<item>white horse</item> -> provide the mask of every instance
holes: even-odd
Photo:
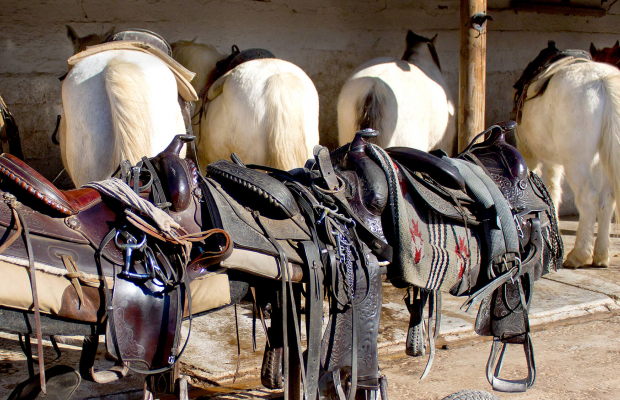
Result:
[[[196,109],[204,112],[194,118],[194,133],[197,137],[197,150],[199,162],[203,165],[228,157],[235,152],[244,162],[265,165],[287,170],[304,165],[307,159],[312,157],[312,148],[319,143],[318,121],[319,115],[319,103],[317,91],[310,78],[297,66],[284,60],[272,58],[256,59],[242,63],[214,82],[209,81],[209,76],[214,73],[217,61],[227,58],[212,46],[186,41],[181,41],[173,44],[173,57],[185,67],[196,72],[196,77],[192,82],[197,92],[203,92]]]
[[[376,143],[382,147],[401,146],[410,147],[426,151],[439,147],[451,155],[456,148],[456,132],[455,109],[450,93],[442,75],[440,64],[434,45],[436,36],[431,40],[408,31],[406,39],[407,48],[401,60],[385,57],[373,59],[361,65],[345,83],[340,93],[337,106],[339,143],[343,145],[351,141],[358,129],[371,128],[381,132]]]
[[[133,164],[145,156],[152,157],[163,151],[176,135],[185,133],[185,127],[178,99],[177,85],[175,77],[165,62],[150,54],[132,50],[111,50],[92,55],[81,60],[70,70],[62,84],[63,113],[59,131],[59,140],[63,164],[76,186],[79,187],[91,181],[109,178],[121,161],[127,159]]]
[[[551,78],[543,94],[525,101],[517,131],[518,149],[523,155],[530,168],[542,170],[543,178],[557,209],[562,193],[561,182],[563,172],[575,195],[575,202],[580,215],[575,245],[564,262],[564,267],[575,268],[590,264],[601,267],[609,266],[609,230],[615,203],[620,199],[620,70],[610,65],[589,61],[584,61],[560,67]],[[598,217],[597,237],[593,247],[593,229]]]

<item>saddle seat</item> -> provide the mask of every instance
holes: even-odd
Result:
[[[74,215],[80,212],[88,209],[101,201],[101,195],[97,190],[89,188],[85,188],[67,191],[60,190],[44,177],[25,163],[16,157],[7,153],[0,154],[0,173],[9,179],[28,193],[41,202],[41,207],[34,207],[42,211],[50,211],[45,209],[48,207],[65,215]]]
[[[441,185],[448,188],[460,190],[465,188],[465,183],[464,179],[456,168],[440,158],[429,153],[417,149],[404,147],[392,147],[386,149],[387,154],[395,160],[411,171],[426,173]]]

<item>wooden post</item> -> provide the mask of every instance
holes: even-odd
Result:
[[[460,5],[460,64],[459,89],[458,146],[460,152],[470,143],[474,136],[484,130],[485,120],[486,59],[486,28],[479,31],[472,27],[472,17],[479,12],[486,13],[486,0],[461,0]]]

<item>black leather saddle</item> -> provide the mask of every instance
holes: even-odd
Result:
[[[515,88],[514,99],[514,106],[511,112],[510,118],[520,123],[521,113],[522,108],[525,101],[535,97],[540,96],[544,93],[550,80],[545,81],[540,87],[534,96],[528,98],[528,88],[530,84],[535,78],[541,74],[554,63],[568,57],[584,60],[591,60],[591,55],[588,51],[570,49],[564,50],[557,49],[554,41],[549,41],[547,48],[543,49],[535,59],[531,62],[527,66],[517,82],[512,86]]]
[[[180,329],[184,309],[190,304],[189,281],[202,272],[186,270],[190,255],[185,253],[178,244],[152,234],[149,230],[153,221],[134,209],[135,215],[142,215],[144,225],[129,222],[125,212],[128,207],[119,200],[100,195],[98,191],[88,188],[67,192],[61,191],[25,164],[9,155],[3,154],[0,158],[0,197],[0,225],[7,227],[2,237],[3,255],[25,260],[55,271],[73,284],[64,290],[56,317],[80,323],[101,325],[107,319],[107,349],[122,363],[131,363],[131,367],[143,373],[154,373],[172,368],[181,352]],[[178,234],[197,234],[202,232],[202,208],[198,198],[197,172],[191,163],[178,157],[182,144],[194,138],[179,134],[164,152],[152,159],[143,159],[142,164],[130,169],[133,174],[126,177],[129,186],[142,190],[142,198],[152,202],[156,192],[161,195],[172,219],[184,227]],[[97,334],[85,342],[81,365],[83,378],[102,382],[117,379],[127,373],[126,368],[96,372],[92,367],[97,349]],[[28,232],[23,241],[11,239],[22,229]],[[210,250],[208,244],[202,244],[202,251]]]
[[[218,78],[242,63],[252,60],[270,58],[276,58],[274,54],[267,50],[258,48],[254,48],[241,51],[239,49],[236,45],[233,45],[231,49],[231,54],[226,58],[216,63],[216,76],[214,77],[214,81]]]
[[[517,91],[517,97],[522,92],[526,84],[555,62],[567,57],[573,57],[591,60],[591,55],[589,52],[582,50],[569,49],[565,50],[560,50],[556,47],[555,42],[550,40],[547,47],[541,51],[537,57],[531,62],[527,66],[517,82],[513,86]]]

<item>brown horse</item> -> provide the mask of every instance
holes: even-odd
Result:
[[[620,41],[616,41],[615,45],[613,47],[603,48],[597,50],[593,43],[591,43],[590,48],[590,52],[594,61],[606,63],[613,65],[620,68]]]

